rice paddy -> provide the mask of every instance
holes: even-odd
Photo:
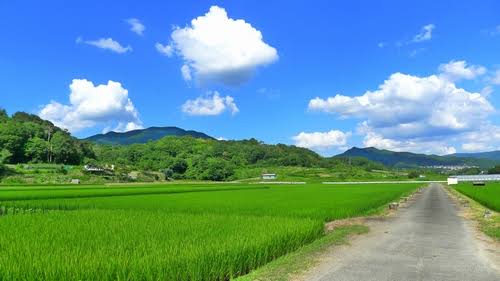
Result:
[[[494,183],[490,182],[483,186],[474,186],[470,183],[466,183],[460,184],[455,187],[458,191],[470,197],[476,201],[489,208],[498,212],[500,212],[500,183]]]
[[[236,185],[181,185],[145,186],[113,188],[94,187],[53,189],[49,187],[19,191],[14,188],[0,189],[1,204],[9,215],[0,216],[0,273],[0,280],[226,280],[243,275],[258,267],[317,239],[324,235],[323,222],[331,220],[371,214],[389,202],[414,190],[418,184],[389,184],[385,185],[359,185],[337,186],[312,185],[294,186]]]

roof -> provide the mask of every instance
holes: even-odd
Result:
[[[464,175],[450,176],[450,178],[455,178],[459,181],[500,181],[500,174],[487,174],[483,175]]]

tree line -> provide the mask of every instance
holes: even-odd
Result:
[[[85,158],[95,158],[91,143],[82,142],[70,135],[70,133],[57,127],[50,122],[42,119],[36,115],[20,112],[14,114],[10,117],[5,110],[0,109],[0,163],[8,164],[27,163],[47,163],[70,164],[77,165],[83,163]]]
[[[9,117],[4,110],[0,110],[0,163],[14,164],[21,163],[50,163],[79,165],[86,164],[97,166],[114,165],[120,171],[124,173],[135,170],[163,172],[167,178],[213,180],[219,181],[233,179],[236,170],[245,167],[269,167],[288,166],[326,168],[332,168],[351,165],[368,170],[375,169],[384,169],[383,165],[361,158],[325,158],[310,150],[303,148],[281,144],[272,145],[266,144],[254,139],[234,141],[224,141],[196,138],[188,136],[180,137],[171,136],[144,144],[120,145],[106,145],[94,144],[76,139],[68,132],[55,126],[50,122],[42,119],[35,115],[22,112],[18,112]]]

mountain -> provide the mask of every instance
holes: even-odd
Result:
[[[459,157],[452,155],[442,156],[421,154],[406,152],[396,152],[388,150],[381,150],[373,147],[365,148],[361,148],[353,147],[345,152],[336,156],[337,157],[363,157],[376,162],[379,162],[387,166],[398,167],[403,167],[434,166],[442,165],[451,166],[464,165],[473,166],[477,166],[485,168],[494,166],[498,161],[490,159],[483,159],[471,157]]]
[[[500,151],[496,150],[498,151],[481,152],[475,153],[458,153],[450,155],[451,156],[461,157],[468,158],[480,158],[494,160],[496,161],[500,161]]]
[[[139,143],[146,143],[149,141],[153,141],[158,140],[166,136],[191,136],[195,138],[212,139],[213,138],[203,133],[191,130],[186,130],[176,127],[152,127],[145,129],[139,129],[121,133],[115,132],[109,132],[105,134],[99,134],[83,139],[85,140],[101,144],[116,144],[125,145]]]

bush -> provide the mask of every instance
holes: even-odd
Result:
[[[412,179],[413,178],[417,178],[419,177],[419,173],[416,171],[412,171],[408,173],[408,178]]]

